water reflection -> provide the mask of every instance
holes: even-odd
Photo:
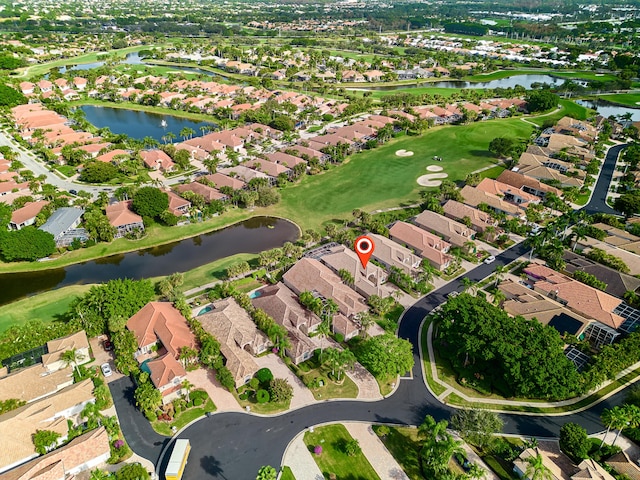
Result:
[[[63,268],[40,271],[0,275],[0,304],[6,304],[18,299],[40,292],[68,285],[79,284],[99,283],[118,278],[130,278],[137,279],[168,275],[172,273],[186,271],[216,260],[240,253],[256,253],[281,246],[288,241],[295,241],[298,237],[298,228],[286,220],[269,217],[257,217],[219,231],[207,233],[194,238],[124,254],[119,254]]]

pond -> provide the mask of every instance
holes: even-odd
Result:
[[[195,132],[192,136],[199,136],[216,127],[216,124],[207,122],[197,121],[171,115],[166,115],[132,110],[124,108],[118,108],[87,105],[79,107],[84,111],[88,122],[99,128],[108,127],[115,134],[127,134],[130,138],[142,139],[147,136],[151,137],[160,142],[164,142],[163,138],[169,133],[174,134],[176,140],[181,141],[180,132],[183,128],[192,128]]]
[[[512,88],[518,85],[530,90],[535,83],[541,84],[545,83],[554,86],[558,86],[564,84],[565,80],[548,75],[536,74],[525,74],[523,75],[516,75],[500,79],[483,82],[473,82],[457,80],[453,80],[430,82],[424,82],[402,85],[396,85],[354,88],[360,90],[393,90],[418,87],[423,88],[427,87],[432,88],[454,88],[479,89]]]
[[[106,63],[103,61],[99,61],[95,62],[73,65],[59,67],[59,73],[64,73],[68,71],[84,71],[96,68],[102,67]],[[139,57],[139,52],[133,52],[126,55],[124,59],[117,63],[123,64],[127,64],[136,65],[143,64],[143,59]]]
[[[603,100],[576,100],[576,103],[585,107],[596,110],[601,115],[605,117],[613,116],[618,117],[630,113],[632,121],[640,121],[640,106],[637,108],[626,107],[613,104]]]
[[[240,253],[256,253],[282,246],[286,241],[295,242],[300,234],[296,225],[286,220],[269,217],[256,217],[224,229],[152,248],[107,257],[66,267],[40,271],[6,274],[0,275],[0,304],[6,304],[21,298],[45,291],[69,285],[99,283],[118,278],[129,278],[136,279],[167,275],[177,272],[183,272],[226,257]]]

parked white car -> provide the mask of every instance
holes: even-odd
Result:
[[[105,378],[111,376],[113,372],[112,371],[110,367],[109,363],[105,363],[101,365],[101,370]]]
[[[485,265],[486,264],[490,264],[494,262],[496,258],[495,256],[491,255],[484,260]]]

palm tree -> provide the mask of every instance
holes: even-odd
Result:
[[[71,365],[75,370],[79,377],[80,373],[78,369],[78,362],[82,361],[85,357],[85,355],[80,353],[77,349],[73,348],[74,349],[67,350],[61,354],[60,358],[64,363],[66,368]]]
[[[184,393],[185,398],[187,403],[191,402],[190,401],[190,393],[191,389],[195,386],[186,378],[182,381],[181,388]]]
[[[476,282],[467,277],[463,277],[461,281],[461,282],[463,286],[463,291],[465,292],[469,291],[469,293],[473,295],[477,292],[477,287]]]
[[[635,405],[629,404],[624,404],[621,408],[620,418],[616,419],[617,424],[615,428],[619,429],[612,445],[616,446],[615,445],[619,436],[624,428],[627,427],[634,428],[640,425],[640,408]]]
[[[500,265],[495,268],[495,274],[494,272],[495,278],[495,287],[497,288],[498,284],[503,280],[504,276],[504,274],[508,271],[508,267],[505,265]]]
[[[493,295],[493,301],[494,305],[499,306],[502,301],[506,300],[506,296],[502,290],[498,289],[497,288],[495,292]]]
[[[552,472],[549,469],[544,463],[544,458],[536,448],[536,455],[529,457],[525,460],[527,464],[525,471],[525,476],[530,480],[552,480],[553,478]]]
[[[322,321],[318,326],[316,331],[320,338],[320,353],[319,358],[322,363],[323,351],[323,347],[324,339],[330,334],[331,330],[330,322],[328,319]]]

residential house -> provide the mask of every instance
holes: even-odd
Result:
[[[132,201],[122,201],[111,204],[105,207],[105,213],[111,225],[117,229],[115,236],[115,238],[119,238],[134,232],[144,232],[144,225],[142,217],[130,210]]]
[[[222,201],[226,200],[229,197],[218,190],[208,185],[198,182],[192,182],[191,183],[178,185],[174,188],[180,193],[183,193],[188,191],[203,197],[206,203],[210,203],[215,200]]]
[[[368,82],[380,82],[384,76],[386,74],[385,73],[379,70],[371,70],[364,72],[364,76]],[[344,78],[344,73],[343,75],[343,80]]]
[[[413,220],[415,224],[425,230],[429,231],[442,237],[447,242],[454,246],[461,247],[465,247],[474,240],[476,233],[474,230],[464,224],[429,210],[425,210]]]
[[[393,268],[398,268],[404,273],[414,278],[422,272],[420,267],[422,259],[410,250],[384,236],[370,233],[369,236],[374,242],[375,246],[372,257],[387,268],[388,272]]]
[[[282,152],[277,152],[271,153],[265,155],[268,161],[287,167],[291,169],[298,164],[306,164],[307,162],[301,158],[296,156],[290,155],[286,153]]]
[[[43,225],[38,228],[53,235],[57,247],[70,245],[75,239],[86,240],[88,237],[85,230],[78,228],[84,213],[84,209],[73,207],[64,207],[55,211]]]
[[[448,267],[453,259],[448,253],[451,245],[439,237],[416,226],[405,222],[398,221],[393,224],[389,231],[391,240],[413,249],[420,256],[428,260],[431,265],[440,271]]]
[[[363,82],[366,80],[365,79],[364,75],[357,71],[353,70],[346,70],[342,72],[342,82]]]
[[[195,337],[181,313],[169,302],[150,302],[127,321],[126,328],[132,332],[136,339],[138,349],[134,355],[138,360],[151,358],[156,350],[158,356],[146,364],[150,372],[150,378],[154,385],[163,394],[163,402],[168,402],[181,393],[181,384],[186,375],[186,371],[178,360],[182,348],[195,348],[197,344]]]
[[[275,184],[277,181],[279,176],[283,174],[289,177],[293,174],[291,169],[283,165],[271,162],[260,158],[248,160],[244,163],[251,168],[263,173],[268,176],[271,184]]]
[[[341,313],[337,313],[339,314],[334,315],[332,322],[332,330],[334,333],[342,335],[345,341],[347,341],[353,338],[359,334],[361,327],[359,322],[353,318],[347,317]]]
[[[68,480],[81,477],[76,475],[87,472],[104,464],[110,457],[110,440],[105,427],[100,427],[75,438],[65,445],[52,451],[45,455],[30,461],[0,475],[0,480]]]
[[[514,462],[514,471],[521,477],[528,480],[532,479],[526,475],[529,463],[528,459],[540,456],[543,464],[549,472],[550,476],[546,477],[550,480],[580,480],[584,479],[601,480],[616,480],[605,469],[592,459],[583,460],[580,464],[576,466],[562,453],[549,452],[536,447],[525,449]]]
[[[191,202],[181,197],[170,190],[165,190],[168,196],[169,204],[168,210],[173,214],[179,217],[189,215],[189,210],[191,207]]]
[[[270,184],[273,184],[273,179],[264,173],[247,167],[243,165],[237,165],[237,166],[220,169],[218,173],[220,173],[228,176],[232,176],[241,180],[246,183],[248,183],[255,178],[263,178],[268,180]]]
[[[54,371],[49,371],[41,362],[34,365],[9,371],[7,367],[0,367],[0,401],[4,401],[12,399],[19,399],[29,403],[54,394],[64,388],[73,384],[73,369],[71,366],[58,369]]]
[[[640,480],[640,466],[630,458],[626,452],[622,451],[612,456],[606,460],[607,465],[614,469],[619,475],[626,475],[631,480]]]
[[[340,311],[347,317],[355,317],[359,314],[368,311],[363,297],[343,283],[339,276],[317,260],[309,258],[302,258],[283,275],[283,282],[298,295],[305,291],[309,291],[324,299],[332,299],[337,304]]]
[[[503,213],[510,217],[521,218],[524,214],[524,209],[506,201],[496,195],[491,194],[477,188],[465,185],[460,192],[465,204],[469,205],[475,208],[479,207],[481,205],[486,205],[492,210],[498,213]]]
[[[454,200],[449,200],[444,204],[443,208],[445,216],[463,223],[468,219],[471,223],[471,228],[480,233],[484,233],[488,227],[497,228],[497,221],[489,214],[481,211],[477,209]]]
[[[286,328],[291,346],[286,349],[286,353],[296,365],[311,358],[315,350],[315,344],[309,339],[308,335],[316,330],[321,321],[319,317],[302,306],[298,301],[298,296],[283,284],[280,282],[275,285],[270,285],[260,289],[252,299],[252,303],[256,308],[260,308],[275,320],[279,324]]]
[[[536,179],[511,170],[504,170],[496,180],[504,184],[510,185],[518,189],[541,198],[545,198],[546,195],[550,193],[554,194],[559,197],[562,195],[562,191],[556,188],[546,184]]]
[[[219,189],[223,187],[229,187],[235,190],[239,190],[245,188],[246,184],[247,183],[237,178],[220,173],[213,173],[215,174],[206,175],[204,178],[209,182],[213,183],[216,188]]]
[[[600,264],[585,257],[566,250],[563,255],[563,259],[566,265],[563,270],[572,275],[577,271],[583,271],[595,277],[606,284],[605,292],[616,297],[623,298],[626,292],[639,292],[640,288],[640,279],[634,276],[620,272],[604,265]]]
[[[123,149],[115,149],[97,156],[96,160],[107,163],[115,163],[113,164],[119,163],[122,159],[126,158],[126,159],[130,158],[130,152]]]
[[[488,178],[484,178],[475,188],[489,194],[496,196],[508,202],[524,208],[532,204],[539,203],[542,199],[537,196],[496,180]]]
[[[271,345],[269,338],[259,330],[247,312],[232,298],[228,298],[212,303],[210,312],[199,315],[198,319],[205,331],[214,336],[220,344],[220,350],[226,361],[225,365],[233,376],[237,388],[249,382],[259,368],[252,356],[265,352]]]
[[[19,230],[25,226],[29,226],[34,224],[37,216],[45,206],[46,206],[51,202],[44,200],[33,202],[27,202],[24,206],[13,211],[11,217],[8,227],[11,230]]]
[[[95,401],[93,394],[93,383],[89,378],[80,382],[64,388],[53,395],[34,401],[0,416],[0,438],[2,438],[2,447],[0,451],[0,474],[38,456],[31,437],[38,430],[47,430],[57,432],[60,436],[59,442],[66,439],[70,427],[82,423],[80,414],[86,405]]]
[[[395,289],[391,285],[386,283],[388,276],[386,271],[369,261],[364,269],[359,258],[354,251],[342,245],[337,245],[327,250],[323,250],[323,254],[319,258],[321,261],[339,275],[341,271],[348,272],[353,279],[352,286],[356,292],[367,298],[374,295],[385,297],[391,296]]]
[[[528,320],[535,319],[541,323],[553,327],[562,335],[566,333],[579,337],[583,335],[588,325],[593,321],[580,315],[547,296],[537,292],[526,286],[511,280],[504,280],[498,287],[506,297],[501,305],[503,310],[514,316],[521,316]]]
[[[147,150],[140,151],[140,155],[145,165],[152,170],[158,170],[164,172],[171,172],[175,170],[175,164],[169,156],[164,151],[157,149]]]
[[[610,343],[617,335],[617,331],[626,319],[613,311],[622,303],[620,299],[580,282],[540,264],[532,263],[525,268],[524,272],[530,280],[535,291],[542,293],[557,301],[573,311],[587,318],[595,319],[598,323],[590,326],[585,333],[588,338],[598,345]]]
[[[80,331],[61,338],[55,339],[47,342],[47,352],[42,357],[42,364],[50,373],[69,366],[63,358],[63,354],[70,350],[75,351],[77,360],[74,364],[79,365],[86,363],[92,360],[90,353],[88,340],[85,331]]]

